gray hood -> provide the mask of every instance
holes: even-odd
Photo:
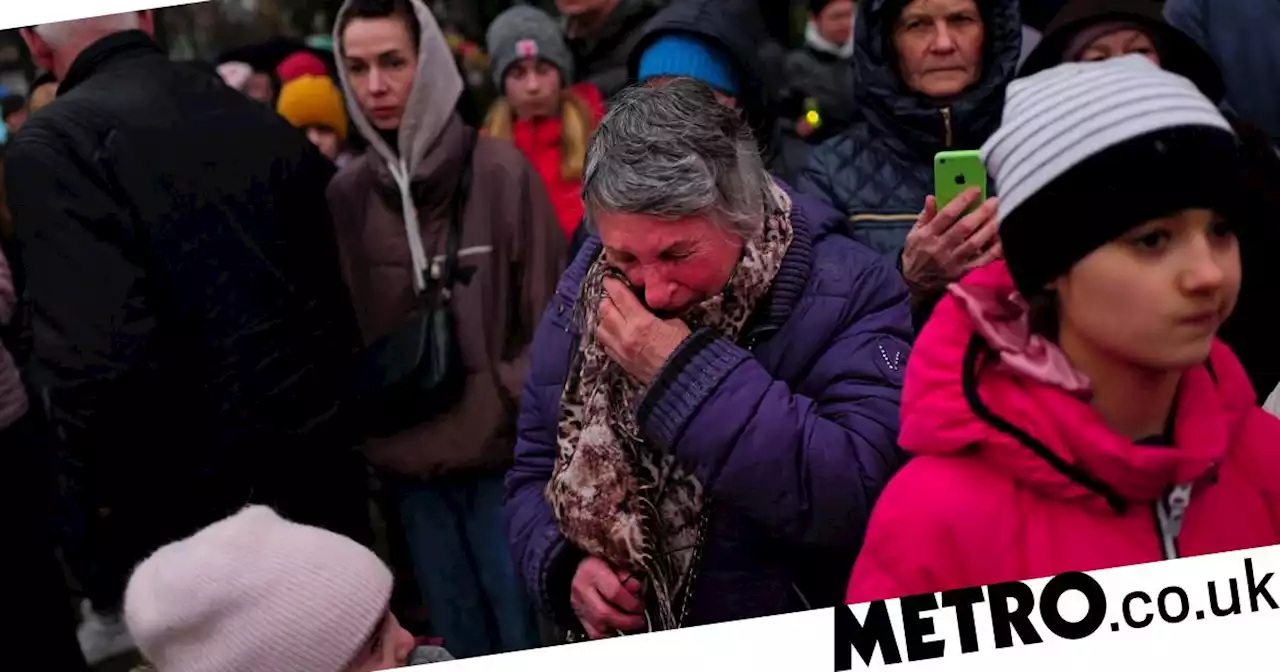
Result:
[[[415,169],[436,145],[454,118],[457,105],[464,92],[464,83],[442,30],[423,0],[408,0],[414,11],[420,27],[420,39],[418,47],[418,67],[398,133],[398,152],[391,148],[360,108],[345,70],[342,48],[341,26],[353,0],[345,0],[336,17],[333,39],[338,76],[354,125],[387,167],[400,192],[406,228],[415,270],[415,287],[420,293],[424,287],[423,274],[427,267],[427,258],[423,247],[418,217],[410,189]]]

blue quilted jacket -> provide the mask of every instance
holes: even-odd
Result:
[[[816,148],[798,179],[797,189],[826,201],[849,218],[849,232],[857,240],[898,262],[906,235],[922,209],[925,196],[933,192],[933,156],[944,149],[977,149],[1000,124],[1006,85],[1014,76],[1020,55],[1021,29],[1017,0],[983,1],[986,29],[985,70],[980,82],[944,107],[906,90],[896,71],[897,57],[887,36],[897,15],[889,16],[890,0],[867,0],[859,4],[854,57],[854,86],[858,117],[846,132]]]

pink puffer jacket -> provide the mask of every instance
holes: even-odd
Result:
[[[1224,344],[1214,343],[1208,362],[1187,372],[1181,382],[1171,447],[1135,443],[1109,429],[1083,395],[1067,391],[1071,380],[1049,385],[1047,373],[1029,373],[1033,358],[1046,365],[1052,357],[1029,357],[1020,362],[979,358],[973,340],[980,325],[987,343],[1001,342],[1001,330],[966,306],[989,304],[952,295],[941,302],[914,345],[907,367],[901,410],[900,445],[915,457],[890,482],[873,510],[866,539],[852,574],[846,600],[851,603],[1156,561],[1172,555],[1189,556],[1280,544],[1280,421],[1257,407],[1256,396],[1239,362]],[[963,297],[1009,296],[1014,289],[1004,264],[996,263],[974,271],[960,284]]]

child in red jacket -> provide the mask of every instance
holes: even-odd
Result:
[[[581,185],[587,142],[603,115],[603,103],[600,92],[590,84],[566,87],[573,79],[573,59],[558,25],[549,15],[533,7],[520,5],[505,11],[492,22],[487,34],[487,43],[495,85],[502,94],[489,111],[484,132],[492,137],[512,140],[539,172],[548,191],[567,239],[571,239],[584,214],[581,196]]]
[[[998,212],[1004,259],[976,270],[952,287],[918,337],[907,367],[901,410],[900,446],[916,457],[892,479],[876,505],[846,596],[853,603],[1263,546],[1280,543],[1280,421],[1257,408],[1256,396],[1238,360],[1214,335],[1234,307],[1242,276],[1233,215],[1241,206],[1238,144],[1229,124],[1190,81],[1156,67],[1140,55],[1099,62],[1065,64],[1010,84],[1002,126],[982,148],[983,159],[1001,191]],[[957,245],[981,248],[958,232]]]

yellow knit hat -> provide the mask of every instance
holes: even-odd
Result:
[[[329,77],[304,75],[286,83],[281,89],[277,104],[277,112],[296,127],[323,126],[331,129],[345,142],[348,129],[348,119],[342,94]]]

